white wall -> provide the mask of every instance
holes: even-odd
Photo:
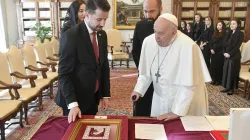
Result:
[[[108,0],[109,4],[110,2],[111,7],[110,14],[109,12],[109,17],[107,21],[104,29],[109,29],[113,28],[113,14],[114,10],[113,12],[114,9],[112,5],[113,5],[114,0]],[[163,8],[163,9],[162,13],[169,12],[173,11],[172,10],[172,0],[162,0]],[[129,41],[129,34],[132,35],[133,35],[134,30],[121,30],[122,38],[123,41]]]
[[[11,45],[15,45],[17,44],[18,36],[18,32],[17,19],[16,6],[14,0],[4,0],[5,2],[5,8],[6,12],[5,10],[6,16],[6,25],[5,29],[6,27],[8,35],[7,37],[8,39],[7,43],[7,46]]]

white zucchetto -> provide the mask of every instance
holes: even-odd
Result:
[[[174,14],[167,13],[165,13],[163,14],[158,17],[163,18],[164,18],[168,20],[174,24],[178,27],[178,21],[176,17],[177,16],[172,15]]]

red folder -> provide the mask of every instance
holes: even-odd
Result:
[[[215,140],[228,140],[228,135],[229,131],[225,130],[213,130],[210,132],[212,136],[213,136]]]

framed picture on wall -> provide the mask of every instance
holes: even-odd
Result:
[[[143,17],[143,1],[145,0],[114,0],[114,20],[113,24],[115,29],[131,29],[131,30],[135,28],[136,23],[142,19]]]

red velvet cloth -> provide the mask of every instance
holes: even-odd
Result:
[[[63,136],[67,129],[69,125],[68,122],[68,118],[66,117],[51,117],[47,119],[47,120],[39,129],[33,136],[31,139],[34,140],[60,140]]]
[[[165,121],[161,121],[153,119],[129,119],[129,121],[128,128],[129,128],[128,132],[128,136],[129,140],[135,140],[135,123],[155,124],[164,124],[165,131],[167,136],[168,140],[214,140],[210,134],[209,132],[196,132],[198,131],[192,132],[188,131],[190,132],[185,131],[183,126],[181,120]]]
[[[47,119],[47,120],[39,129],[33,136],[31,139],[34,140],[60,140],[62,139],[64,135],[70,135],[70,133],[66,132],[66,131],[70,125],[68,123],[68,118],[66,117],[51,117]],[[123,119],[122,124],[121,140],[127,140],[128,134],[128,119],[124,119],[128,117],[126,116],[107,116],[108,119]],[[95,117],[91,115],[83,115],[82,118],[85,119],[92,119]]]
[[[162,121],[151,119],[128,119],[128,127],[129,128],[124,131],[122,131],[122,135],[127,137],[128,135],[128,140],[135,140],[135,133],[134,131],[135,127],[135,123],[159,124],[164,124],[165,129],[168,139],[169,140],[214,140],[210,134],[210,132],[186,132],[180,120],[168,121]],[[50,117],[40,128],[35,134],[32,138],[34,140],[61,140],[64,135],[64,134],[69,126],[67,119],[67,117]],[[119,119],[118,116],[108,116],[108,119]],[[95,117],[93,116],[83,116],[83,118],[89,119]],[[126,140],[127,138],[124,137],[123,140]]]

